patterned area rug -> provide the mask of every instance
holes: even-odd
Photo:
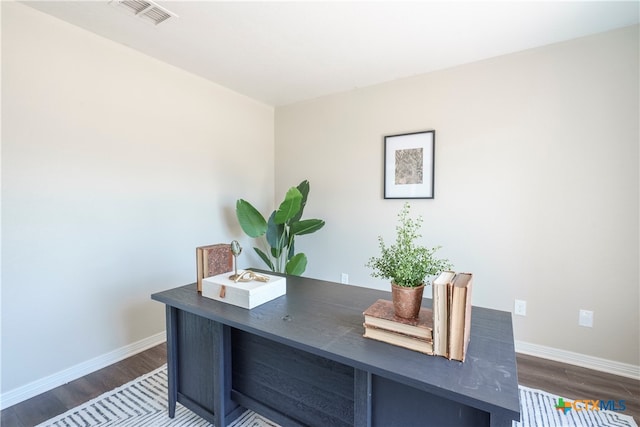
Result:
[[[581,410],[569,409],[565,411],[556,408],[566,402],[567,404],[572,401],[540,390],[519,386],[520,396],[521,422],[513,422],[513,427],[526,427],[530,426],[559,427],[571,426],[598,427],[618,426],[625,427],[638,427],[632,417],[621,413],[609,410],[587,410],[583,404],[578,404]]]
[[[167,373],[165,365],[124,385],[43,423],[36,427],[59,427],[78,426],[93,427],[122,426],[126,427],[153,426],[163,427],[210,426],[209,423],[181,405],[177,405],[175,419],[170,419],[167,414]],[[513,422],[513,427],[562,427],[567,426],[580,427],[610,426],[619,427],[638,427],[633,418],[613,411],[594,410],[564,411],[556,409],[558,397],[545,392],[520,386],[521,422]],[[230,425],[230,427],[277,427],[278,425],[255,413],[248,410]]]

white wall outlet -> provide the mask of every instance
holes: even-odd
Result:
[[[593,327],[593,322],[594,312],[592,311],[581,309],[579,312],[579,320],[578,324],[581,326],[588,327]]]
[[[515,300],[514,309],[514,314],[522,316],[526,316],[526,301],[522,300]]]
[[[341,283],[344,284],[348,284],[349,282],[349,277],[347,273],[342,273],[341,276]]]

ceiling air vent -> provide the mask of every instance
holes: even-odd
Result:
[[[150,0],[117,0],[110,3],[121,6],[138,17],[155,25],[157,25],[173,17],[178,17],[175,13],[169,11]]]

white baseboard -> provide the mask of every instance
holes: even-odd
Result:
[[[600,358],[564,350],[529,343],[515,340],[515,347],[516,352],[561,362],[595,370],[606,372],[612,374],[636,379],[640,379],[640,366]]]
[[[162,332],[102,355],[43,378],[4,393],[0,394],[0,411],[28,399],[86,375],[160,344],[166,340],[166,332]]]

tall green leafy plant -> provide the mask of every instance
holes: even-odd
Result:
[[[236,215],[242,229],[249,237],[258,238],[263,248],[254,247],[255,251],[272,271],[300,276],[305,271],[307,264],[307,256],[303,253],[295,253],[295,237],[312,233],[322,228],[325,224],[325,220],[315,219],[301,219],[307,200],[310,188],[308,180],[304,180],[296,187],[291,187],[287,192],[284,199],[279,206],[277,210],[273,211],[267,221],[255,207],[245,200],[239,199],[236,204]]]

